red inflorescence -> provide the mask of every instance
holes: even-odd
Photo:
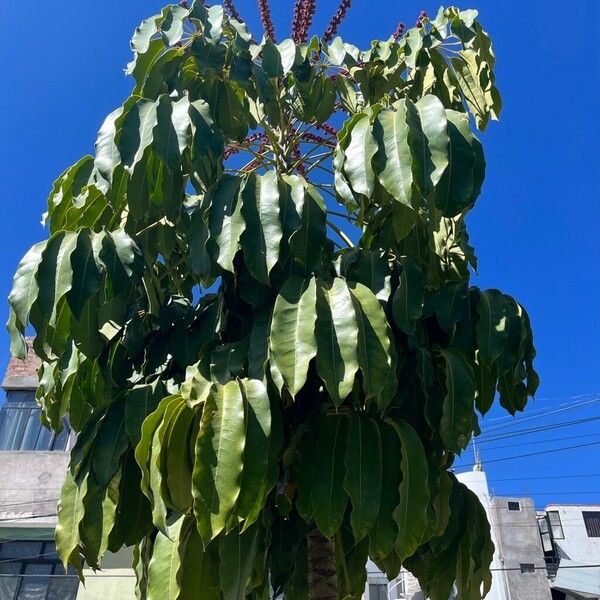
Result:
[[[392,36],[395,41],[397,41],[401,38],[404,33],[406,29],[406,25],[402,22],[400,22],[397,27]]]
[[[323,35],[323,40],[328,43],[336,34],[340,25],[346,17],[347,12],[351,5],[351,0],[341,0],[340,4],[337,11],[332,18],[328,27]]]
[[[233,0],[224,0],[223,4],[229,13],[232,18],[240,22],[242,22],[242,20],[240,14],[234,4]]]
[[[312,143],[320,144],[330,146],[336,146],[336,141],[329,138],[329,139],[319,135],[314,134],[310,132],[303,132],[301,135],[303,141],[307,142]]]
[[[258,7],[262,24],[265,31],[268,37],[274,42],[276,42],[275,31],[268,0],[257,0]]]
[[[297,43],[305,43],[308,37],[308,33],[316,10],[316,0],[297,0],[294,9],[294,16],[292,24],[292,38]]]
[[[336,137],[338,133],[337,129],[328,123],[324,123],[320,124],[316,124],[317,129],[321,130],[325,132],[334,137]]]
[[[423,10],[420,13],[415,25],[418,28],[422,28],[426,19],[427,19],[428,15],[427,11]]]
[[[295,161],[296,170],[302,175],[306,176],[307,172],[301,156],[300,147],[297,143],[293,149],[293,157]]]

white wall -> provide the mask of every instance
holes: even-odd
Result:
[[[564,539],[555,539],[555,543],[566,556],[563,557],[581,564],[600,564],[600,537],[588,537],[582,514],[583,511],[597,512],[600,511],[600,505],[569,505],[551,504],[546,507],[546,511],[558,511],[560,518],[564,534]]]

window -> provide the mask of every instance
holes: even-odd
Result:
[[[531,563],[521,563],[520,565],[520,569],[522,574],[529,573],[534,573],[535,571],[535,565]]]
[[[582,513],[587,532],[588,537],[600,537],[600,511],[582,511]]]
[[[67,447],[70,429],[66,423],[61,434],[56,434],[43,426],[40,420],[41,410],[35,401],[35,392],[31,390],[7,391],[5,403],[0,410],[0,451],[27,451],[31,450],[46,451],[64,451]]]
[[[552,537],[550,531],[550,527],[549,522],[547,516],[538,516],[538,522],[543,548],[545,554],[550,553],[554,551],[554,547],[552,541]]]
[[[558,511],[548,511],[548,516],[552,533],[554,539],[564,539],[564,535],[562,526],[560,516]]]
[[[509,501],[508,504],[508,510],[511,511],[520,511],[520,503],[516,501]]]
[[[387,584],[379,584],[369,583],[369,600],[388,600],[387,588]]]
[[[48,541],[21,541],[17,542],[0,542],[0,599],[5,600],[75,600],[78,587],[78,579],[73,568],[69,566],[69,572],[65,573],[57,555],[54,542]]]

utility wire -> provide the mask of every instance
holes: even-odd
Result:
[[[489,460],[485,460],[486,464],[507,461],[522,458],[527,458],[532,456],[545,455],[556,452],[569,450],[599,445],[600,441],[583,444],[563,447],[545,450],[544,451],[534,452]],[[469,463],[467,464],[461,464],[456,466],[456,468],[465,468],[474,466],[479,463]]]

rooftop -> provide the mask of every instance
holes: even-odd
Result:
[[[37,372],[41,364],[40,359],[33,353],[32,344],[32,338],[27,338],[28,352],[26,359],[24,360],[12,357],[9,363],[1,386],[6,390],[17,389],[36,389],[38,385],[38,377]]]

